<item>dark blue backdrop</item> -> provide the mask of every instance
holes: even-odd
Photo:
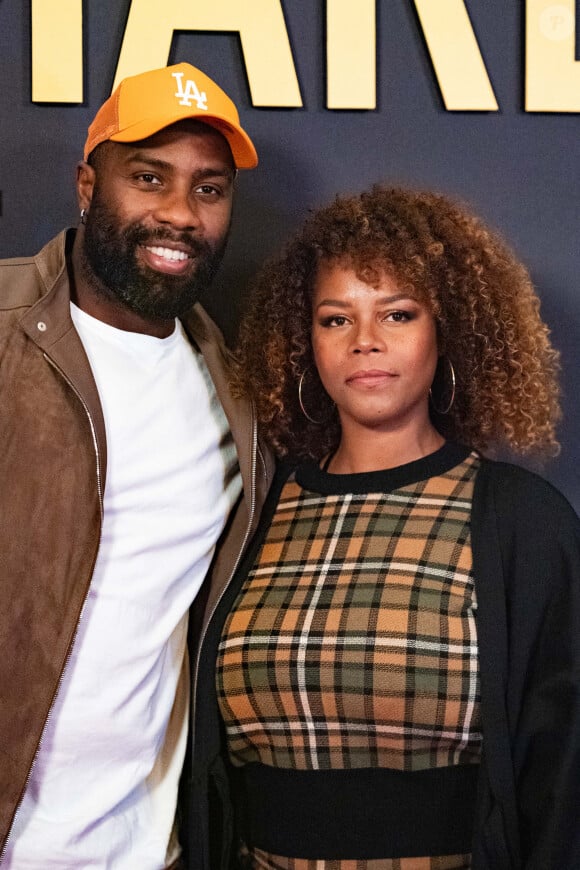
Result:
[[[552,327],[554,343],[562,351],[565,419],[561,431],[562,455],[544,470],[580,510],[580,413],[575,374],[580,369],[579,220],[580,115],[524,112],[524,2],[500,0],[466,3],[500,107],[497,113],[446,112],[411,0],[385,0],[377,3],[377,111],[330,111],[325,108],[325,3],[321,0],[282,0],[304,104],[302,109],[260,109],[252,107],[238,38],[235,34],[176,33],[168,62],[189,61],[216,79],[233,97],[260,153],[260,167],[240,178],[232,240],[225,264],[206,304],[230,338],[234,335],[246,281],[264,257],[275,251],[308,210],[327,201],[338,191],[355,191],[379,179],[437,189],[462,197],[503,233],[529,267],[541,297],[544,317]],[[0,183],[2,210],[0,217],[0,257],[33,253],[63,226],[78,220],[73,186],[74,167],[81,154],[87,126],[99,105],[110,94],[130,0],[102,0],[84,3],[85,104],[81,105],[35,105],[31,103],[30,4],[0,0]]]

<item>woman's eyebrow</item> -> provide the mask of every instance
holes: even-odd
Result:
[[[395,303],[403,300],[416,301],[415,297],[410,296],[406,293],[402,293],[389,296],[380,297],[375,300],[377,305],[386,305]],[[343,308],[347,309],[352,307],[352,303],[348,301],[341,299],[325,298],[315,305],[318,308],[324,306],[330,306]]]

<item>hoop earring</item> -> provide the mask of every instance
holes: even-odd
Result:
[[[316,420],[309,415],[304,406],[302,393],[305,375],[307,374],[304,370],[300,377],[298,387],[298,399],[301,410],[303,414],[307,420],[315,425],[321,425],[323,421],[319,420]]]
[[[87,213],[85,208],[80,209],[80,223],[84,225],[86,222],[85,217],[86,219],[86,213]]]
[[[432,406],[436,413],[443,416],[448,414],[454,403],[456,391],[456,378],[454,368],[452,362],[448,357],[444,357],[449,367],[451,386],[451,395],[447,405],[444,409],[438,408],[434,401],[432,389],[431,387],[429,391],[429,396]]]

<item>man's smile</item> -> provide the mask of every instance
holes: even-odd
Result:
[[[186,251],[182,248],[175,248],[164,245],[140,245],[139,247],[142,252],[142,258],[146,265],[155,271],[173,275],[181,275],[190,269],[194,261],[195,253]]]
[[[155,255],[168,260],[185,260],[189,258],[189,256],[185,251],[159,246],[146,246],[149,251]]]

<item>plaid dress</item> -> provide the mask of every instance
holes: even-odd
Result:
[[[330,475],[311,463],[298,468],[284,486],[263,544],[224,626],[218,655],[217,690],[231,761],[237,768],[255,761],[270,767],[317,771],[375,768],[415,771],[479,763],[481,746],[475,592],[471,567],[470,521],[473,486],[480,459],[473,452],[451,468],[445,468],[445,447],[433,455],[444,470],[434,474],[432,456],[395,469],[356,475]],[[250,866],[280,870],[453,870],[470,867],[469,854],[339,861],[289,858],[252,849]]]

